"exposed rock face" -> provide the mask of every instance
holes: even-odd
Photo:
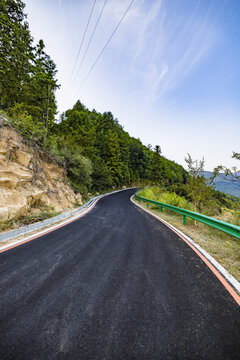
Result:
[[[20,135],[0,119],[0,222],[12,219],[16,219],[27,214],[36,213],[36,208],[54,208],[55,211],[60,211],[72,209],[75,203],[82,204],[81,194],[75,194],[72,189],[66,182],[66,175],[64,169],[44,158],[42,153],[25,145]]]

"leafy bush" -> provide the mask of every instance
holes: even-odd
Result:
[[[239,226],[240,224],[240,213],[238,205],[238,200],[234,199],[236,203],[233,202],[228,196],[224,199],[224,194],[218,192],[218,196],[216,199],[214,196],[205,200],[202,204],[199,212],[205,215],[209,216],[213,216],[221,220],[226,221]],[[147,188],[142,190],[139,194],[140,196],[163,203],[179,207],[187,210],[194,211],[194,205],[188,199],[188,193],[185,197],[177,195],[176,193],[168,190],[173,188],[171,185],[166,191],[166,188],[154,187]],[[228,205],[224,207],[223,204]],[[228,215],[226,219],[226,214]],[[222,199],[222,201],[219,200]]]
[[[87,158],[81,155],[77,155],[75,154],[71,159],[70,163],[67,170],[70,176],[70,180],[75,190],[79,191],[85,189],[84,193],[88,191],[86,190],[91,187],[92,181],[91,177],[92,171],[92,165],[91,161]]]
[[[140,196],[154,200],[159,202],[164,203],[182,208],[192,211],[194,210],[193,205],[189,202],[183,197],[179,196],[175,193],[173,192],[169,192],[164,189],[162,189],[158,187],[154,187],[146,189],[145,189],[140,192]]]
[[[25,109],[25,107],[23,103],[19,103],[21,104],[17,104],[13,107],[8,110],[8,114],[11,116],[8,119],[9,123],[14,127],[15,127],[21,136],[28,140],[32,140],[40,142],[42,142],[46,130],[45,129],[42,122],[37,122],[33,120],[32,116],[27,113]]]

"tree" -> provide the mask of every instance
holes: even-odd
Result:
[[[112,185],[112,181],[111,172],[109,168],[105,162],[99,157],[96,157],[93,163],[93,172],[92,177],[93,189],[103,191],[103,190],[111,187]]]
[[[231,168],[228,168],[222,165],[217,166],[219,167],[214,168],[212,179],[213,180],[215,179],[218,174],[222,171],[224,172],[225,176],[229,176],[231,177],[233,181],[240,181],[240,168],[239,170],[236,166]],[[240,160],[240,153],[233,152],[232,158],[238,160]]]
[[[29,80],[32,67],[33,55],[32,39],[24,11],[25,6],[21,0],[0,0],[0,106],[5,109],[10,107],[22,101],[22,96],[25,85]]]
[[[134,180],[146,179],[149,178],[150,174],[149,170],[150,168],[150,157],[148,153],[150,151],[145,147],[144,147],[139,139],[135,139],[133,138],[131,139],[130,148],[130,161],[131,167],[133,174]]]
[[[160,145],[156,145],[154,149],[155,152],[159,155],[161,155],[161,149]]]
[[[45,46],[43,40],[39,41],[35,48],[33,45],[33,40],[31,36],[24,11],[25,5],[21,0],[0,0],[0,108],[2,108],[11,116],[25,122],[24,129],[32,129],[38,140],[45,147],[47,135],[54,121],[54,116],[56,113],[55,91],[59,86],[56,79],[56,66],[54,62],[44,50]],[[21,121],[15,121],[14,124],[21,133]],[[29,134],[29,138],[34,138],[33,134]]]
[[[81,147],[83,155],[89,157],[93,161],[95,156],[98,154],[95,144],[96,139],[95,132],[94,124],[92,120],[88,111],[86,111],[81,107],[76,104],[73,109],[66,112],[66,116],[65,120],[60,123],[59,127],[62,132],[66,133],[66,138],[69,143],[77,143]],[[78,105],[81,103],[78,101]]]
[[[188,192],[193,203],[195,211],[199,211],[202,203],[211,197],[212,189],[207,179],[203,176],[204,172],[204,165],[205,161],[203,157],[203,159],[199,161],[197,160],[193,160],[189,153],[188,157],[184,158],[187,164],[188,170],[190,176],[188,180],[187,185]]]
[[[33,92],[36,98],[32,100],[39,104],[37,106],[41,109],[41,113],[42,120],[45,130],[44,135],[44,139],[43,143],[45,147],[46,142],[46,138],[48,131],[49,125],[52,125],[54,120],[54,116],[56,112],[55,90],[60,86],[57,84],[56,75],[57,71],[56,66],[53,60],[46,54],[44,50],[45,46],[43,40],[40,40],[37,45],[35,49],[35,63],[34,72],[31,83],[34,91]]]
[[[108,138],[107,150],[108,154],[108,158],[107,163],[110,169],[112,177],[113,184],[116,185],[120,185],[121,183],[121,179],[122,175],[121,170],[122,166],[120,158],[121,153],[119,144],[117,134],[110,130],[109,129],[107,138]]]

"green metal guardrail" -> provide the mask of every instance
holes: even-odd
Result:
[[[197,213],[184,209],[174,206],[148,199],[140,196],[135,193],[135,198],[139,200],[139,204],[142,201],[146,202],[148,208],[148,204],[152,204],[157,206],[160,207],[161,212],[163,208],[176,212],[182,215],[183,215],[183,224],[186,225],[186,218],[188,217],[208,225],[240,239],[240,227],[220,220],[216,219]]]

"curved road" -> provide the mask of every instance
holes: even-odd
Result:
[[[104,360],[198,359],[217,360],[240,359],[240,308],[216,277],[188,245],[164,225],[131,203],[129,199],[134,190],[128,190],[104,198],[98,202],[94,209],[86,215],[72,223],[32,241],[0,254],[0,359],[54,359]]]

